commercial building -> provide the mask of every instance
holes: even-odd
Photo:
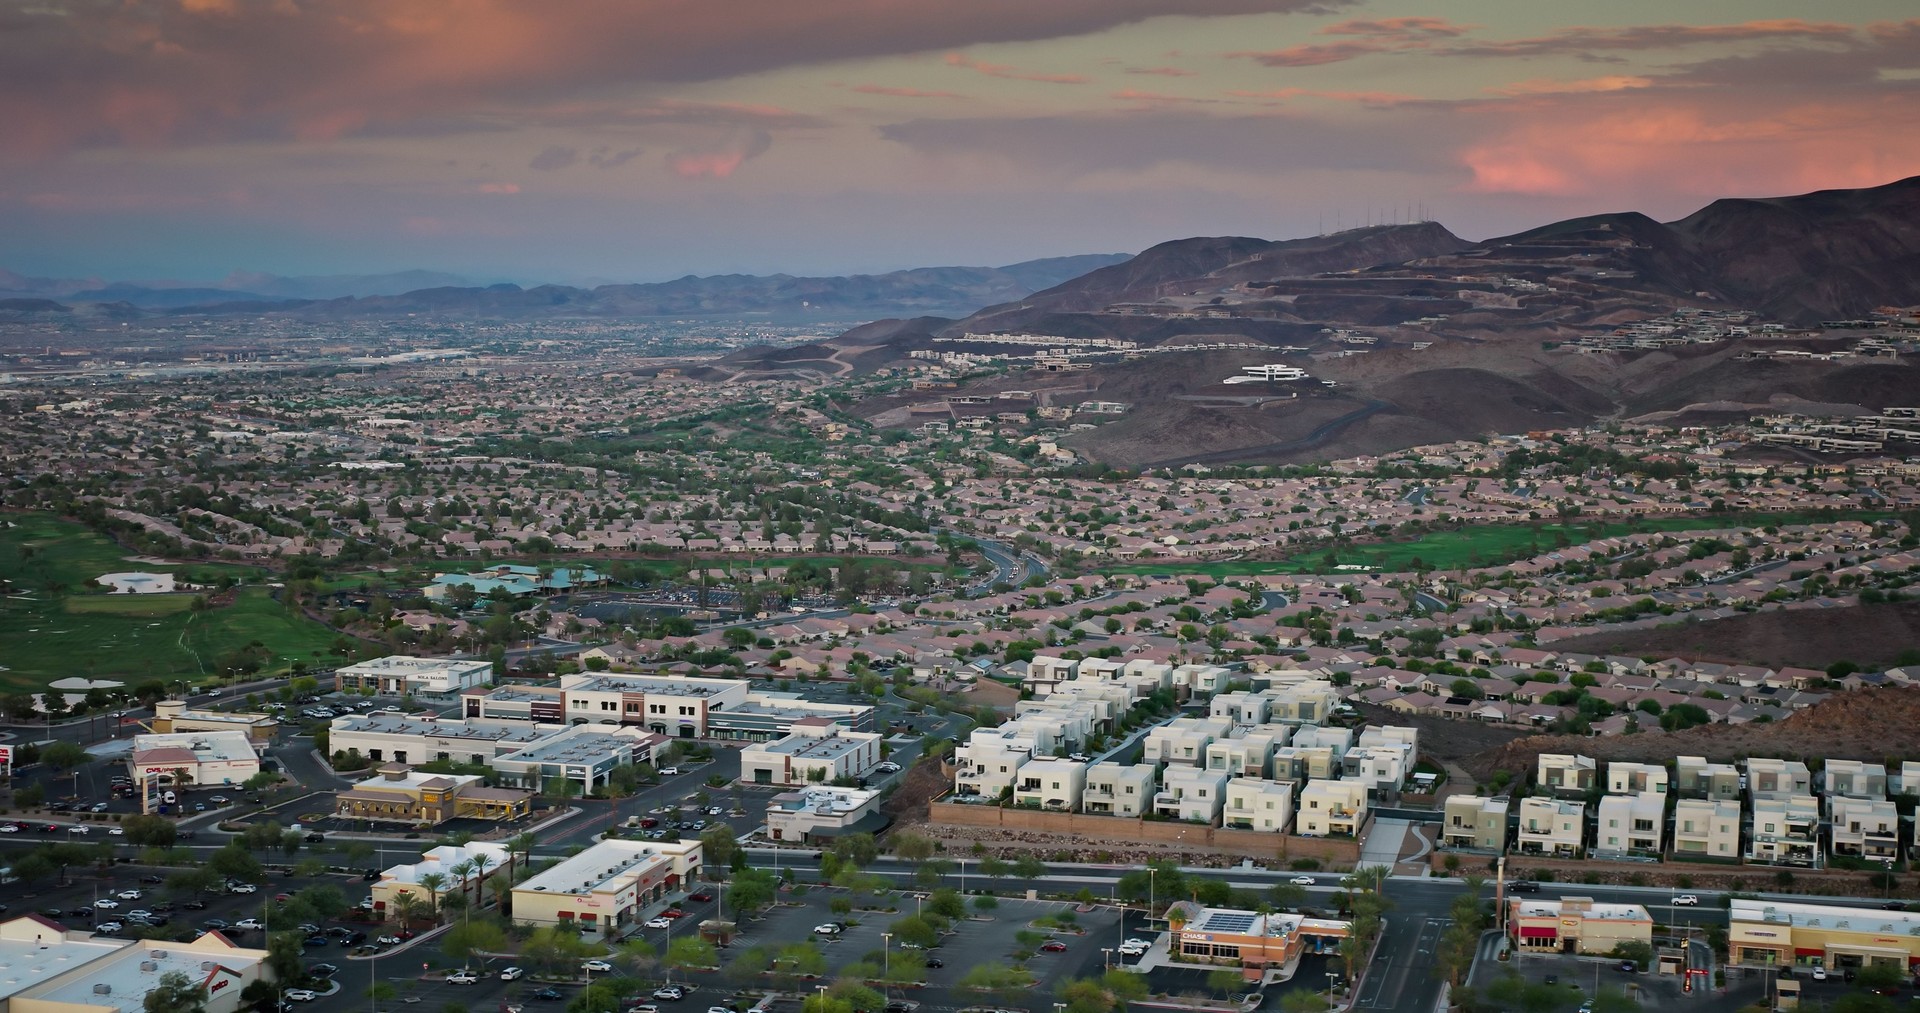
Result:
[[[1674,835],[1672,850],[1674,855],[1718,858],[1732,861],[1741,858],[1740,833],[1742,811],[1738,802],[1719,799],[1689,799],[1677,800],[1674,812]]]
[[[881,793],[874,790],[827,787],[809,787],[776,795],[770,800],[766,812],[766,823],[769,836],[772,840],[808,844],[859,832],[873,833],[885,827],[887,820],[879,807]]]
[[[1884,964],[1892,966],[1904,974],[1920,964],[1920,913],[1843,906],[1791,903],[1734,897],[1729,900],[1728,945],[1732,963],[1751,966],[1853,968]]]
[[[748,783],[776,785],[824,784],[841,778],[860,779],[880,763],[881,736],[874,732],[854,732],[826,718],[810,718],[795,723],[788,735],[773,741],[754,743],[741,748],[741,780]]]
[[[508,821],[529,815],[535,790],[486,786],[478,774],[440,774],[417,771],[401,763],[391,762],[378,766],[376,776],[336,794],[335,815],[341,818],[411,826],[434,826],[456,817]]]
[[[431,715],[376,714],[336,717],[330,722],[328,748],[334,757],[363,757],[376,763],[393,762],[412,764],[442,761],[479,765],[550,737],[567,727],[563,725],[526,722],[441,719]]]
[[[1530,950],[1605,955],[1622,943],[1635,942],[1651,946],[1652,918],[1643,905],[1598,903],[1589,898],[1564,897],[1558,900],[1514,899],[1509,901],[1508,930],[1519,947]]]
[[[430,910],[437,910],[442,899],[449,894],[466,894],[470,903],[477,906],[485,900],[484,880],[495,873],[506,874],[513,864],[506,845],[488,842],[474,842],[463,845],[441,845],[428,850],[414,863],[397,865],[382,871],[380,879],[371,885],[370,908],[382,920],[390,918],[400,905],[399,896],[413,896],[423,914]]]
[[[538,788],[557,778],[573,782],[582,794],[592,794],[606,784],[615,768],[631,764],[651,762],[654,748],[665,743],[665,737],[634,727],[609,727],[598,725],[577,725],[563,728],[554,734],[494,758],[489,764],[508,783],[516,782],[526,788]]]
[[[255,743],[271,741],[278,726],[277,720],[272,714],[197,710],[192,709],[189,703],[176,700],[164,700],[154,703],[155,714],[149,725],[152,732],[161,734],[191,732],[236,731],[244,733]]]
[[[206,1013],[237,1013],[248,1006],[239,997],[252,982],[271,978],[266,951],[241,947],[217,932],[208,932],[189,942],[117,939],[70,930],[34,914],[0,922],[0,1011],[11,1013],[143,1013],[145,996],[158,987],[163,976],[175,972],[205,990]]]
[[[1504,796],[1488,797],[1457,795],[1445,799],[1443,810],[1443,830],[1442,845],[1450,849],[1471,850],[1499,853],[1505,850],[1510,799]]]
[[[386,696],[410,696],[434,698],[446,698],[491,682],[493,673],[492,663],[484,660],[461,660],[449,658],[425,658],[397,655],[347,665],[335,670],[336,691]]]
[[[1571,858],[1579,856],[1582,850],[1585,821],[1584,804],[1530,796],[1520,802],[1517,850],[1522,853]]]
[[[1245,910],[1210,908],[1184,901],[1171,905],[1166,913],[1173,932],[1169,945],[1170,956],[1181,962],[1215,964],[1258,970],[1288,966],[1307,952],[1332,953],[1350,932],[1350,922],[1333,919],[1310,918],[1296,913],[1264,913]]]
[[[856,731],[877,731],[877,710],[870,704],[813,702],[798,694],[756,691],[744,680],[653,674],[580,673],[561,677],[558,686],[514,686],[462,693],[465,717],[472,718],[635,726],[672,738],[759,741],[778,739],[790,733],[795,724],[820,717]]]
[[[145,790],[150,783],[179,788],[238,786],[260,773],[260,761],[253,742],[243,731],[212,731],[135,735],[129,762],[129,771],[138,786]]]
[[[699,841],[649,842],[608,838],[515,885],[512,896],[512,916],[516,923],[532,926],[565,926],[579,930],[586,938],[604,940],[622,937],[636,927],[640,911],[693,880],[701,869],[703,847]]]

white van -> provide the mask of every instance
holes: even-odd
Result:
[[[176,793],[172,790],[167,790],[162,795],[162,802],[169,804],[176,803],[177,799]]]

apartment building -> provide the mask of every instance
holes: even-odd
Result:
[[[1199,766],[1205,762],[1207,746],[1212,742],[1228,738],[1233,722],[1215,718],[1177,717],[1150,730],[1144,742],[1144,759],[1148,762]]]
[[[1516,849],[1521,853],[1570,858],[1577,858],[1582,854],[1585,822],[1585,807],[1582,803],[1539,797],[1528,797],[1521,801],[1518,815],[1519,821]]]
[[[1203,768],[1174,765],[1167,768],[1161,775],[1159,791],[1154,796],[1153,810],[1157,816],[1178,820],[1217,824],[1225,802],[1225,789],[1231,777],[1224,771],[1210,771]]]
[[[1596,787],[1598,771],[1596,760],[1583,755],[1544,753],[1538,755],[1536,773],[1536,786],[1560,794],[1576,795],[1585,793]]]
[[[1885,767],[1882,763],[1845,759],[1832,759],[1825,762],[1823,773],[1825,794],[1830,797],[1841,796],[1863,799],[1883,799],[1887,797],[1888,775]]]
[[[1861,798],[1846,796],[1829,796],[1831,835],[1831,852],[1834,857],[1848,856],[1873,860],[1898,860],[1900,856],[1899,838],[1900,820],[1895,804],[1883,798]]]
[[[1280,748],[1286,745],[1292,733],[1292,726],[1269,724],[1245,729],[1233,737],[1209,743],[1205,752],[1207,769],[1228,771],[1236,776],[1253,777],[1266,777],[1272,772],[1272,756]]]
[[[1809,794],[1783,796],[1755,797],[1749,819],[1749,840],[1746,858],[1752,862],[1817,866],[1821,852],[1819,833],[1821,814],[1818,801]]]
[[[1667,769],[1661,765],[1621,761],[1611,761],[1607,766],[1607,794],[1624,795],[1652,792],[1664,796],[1669,790],[1669,775]]]
[[[1236,777],[1226,784],[1226,799],[1222,814],[1223,827],[1278,833],[1286,833],[1294,821],[1294,787],[1291,782],[1275,781],[1254,777]]]
[[[1030,691],[1034,697],[1046,697],[1059,685],[1075,679],[1081,662],[1077,659],[1068,659],[1044,655],[1035,655],[1028,663],[1026,675],[1022,678],[1022,688]]]
[[[1890,774],[1888,790],[1890,794],[1897,795],[1903,794],[1920,796],[1920,761],[1902,761],[1897,771]]]
[[[1232,671],[1221,666],[1202,664],[1189,664],[1173,667],[1171,674],[1172,687],[1184,698],[1213,694],[1232,679]]]
[[[1813,794],[1813,778],[1806,764],[1800,761],[1763,757],[1748,757],[1744,762],[1747,781],[1746,789],[1754,799],[1789,799]]]
[[[1081,797],[1081,812],[1092,814],[1137,818],[1150,811],[1156,788],[1156,766],[1150,763],[1124,764],[1113,762],[1099,762],[1088,767]]]
[[[1418,744],[1418,728],[1390,725],[1369,725],[1361,731],[1354,743],[1354,748],[1381,747],[1402,747],[1406,755],[1405,764],[1409,772],[1419,759]]]
[[[1298,835],[1312,837],[1357,836],[1366,824],[1368,806],[1367,785],[1358,781],[1317,780],[1309,782],[1300,792],[1296,826]]]
[[[1242,725],[1258,725],[1268,722],[1270,700],[1266,694],[1246,691],[1232,691],[1214,696],[1209,703],[1209,716]]]
[[[1313,680],[1284,685],[1272,686],[1261,693],[1269,700],[1267,720],[1306,724],[1321,724],[1328,721],[1340,700],[1337,689],[1329,681]]]
[[[1030,747],[1013,744],[997,736],[980,734],[986,729],[977,730],[967,743],[958,747],[955,752],[955,794],[959,796],[976,796],[986,799],[997,799],[1011,792],[1021,767],[1032,759]]]
[[[1443,808],[1443,827],[1442,846],[1452,849],[1499,853],[1505,851],[1510,800],[1507,796],[1485,797],[1466,795],[1455,795],[1446,799]]]
[[[1369,791],[1377,793],[1398,790],[1412,772],[1408,757],[1412,747],[1402,743],[1388,745],[1356,746],[1345,754],[1341,761],[1341,779],[1359,780],[1367,784]]]
[[[1658,856],[1663,851],[1666,795],[1658,792],[1643,791],[1630,794],[1608,794],[1601,799],[1597,807],[1596,830],[1593,850],[1596,855],[1618,856],[1637,854]]]
[[[1013,800],[1016,805],[1034,806],[1053,811],[1071,811],[1081,802],[1086,784],[1088,763],[1060,758],[1035,758],[1021,767],[1015,780]]]
[[[1720,801],[1738,801],[1742,798],[1741,773],[1731,764],[1707,761],[1703,756],[1680,756],[1676,758],[1675,787],[1680,794]]]
[[[1675,855],[1708,857],[1735,860],[1741,857],[1740,834],[1742,811],[1738,801],[1714,798],[1706,799],[1686,798],[1676,801],[1672,850]]]

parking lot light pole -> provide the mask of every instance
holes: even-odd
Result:
[[[893,935],[890,931],[881,933],[883,944],[883,993],[890,1002],[890,941]]]
[[[1111,959],[1113,952],[1113,948],[1109,948],[1103,947],[1102,950],[1104,957],[1105,970],[1110,971],[1112,968]]]

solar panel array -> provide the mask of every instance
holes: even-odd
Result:
[[[1202,927],[1202,931],[1214,931],[1228,933],[1246,933],[1251,929],[1255,920],[1258,916],[1250,913],[1216,912],[1210,913]]]

